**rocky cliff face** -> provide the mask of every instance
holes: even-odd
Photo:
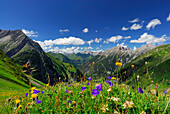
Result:
[[[50,58],[47,56],[46,55],[38,43],[35,42],[29,38],[20,30],[16,30],[12,31],[8,30],[0,30],[0,49],[2,49],[2,51],[16,63],[23,65],[27,62],[30,61],[31,65],[31,67],[33,67],[38,70],[33,73],[34,78],[35,78],[45,83],[48,83],[48,75],[49,73],[51,83],[55,83],[54,82],[53,80],[59,76],[55,73],[57,72],[53,67],[53,63],[52,63]]]
[[[97,73],[102,74],[106,71],[104,71],[104,67],[105,67],[107,71],[114,71],[116,69],[115,62],[118,61],[122,62],[124,65],[130,62],[136,58],[155,48],[157,46],[150,45],[152,44],[149,44],[145,45],[141,47],[136,49],[137,50],[132,50],[128,48],[122,47],[114,47],[110,49],[105,51],[101,54],[94,57],[87,61],[84,65],[84,69],[81,70],[85,72],[90,72],[91,68],[90,65],[91,67],[92,62],[95,62],[94,67],[93,65],[94,69],[94,73]],[[102,63],[103,65],[99,64]]]

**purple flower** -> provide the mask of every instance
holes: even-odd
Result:
[[[108,81],[110,80],[106,80],[106,83],[110,82]]]
[[[155,89],[158,89],[156,88],[158,87],[154,86]]]
[[[115,79],[114,81],[115,85],[117,82]]]
[[[92,78],[91,77],[88,78],[91,82]]]
[[[36,100],[36,104],[38,104],[42,102],[40,100]]]
[[[95,96],[99,94],[99,92],[97,89],[93,89],[92,93],[94,97]]]
[[[67,83],[64,84],[67,85]]]
[[[89,82],[87,82],[87,85],[89,85]]]
[[[44,94],[44,91],[41,91],[41,94]]]
[[[66,90],[64,91],[67,93],[70,91]]]
[[[54,92],[57,93],[56,89]]]
[[[111,86],[113,86],[113,83],[110,81],[108,81],[108,84]]]
[[[110,76],[106,78],[110,79],[108,80],[111,80],[111,76]]]
[[[72,101],[68,101],[68,103],[72,103]]]
[[[87,87],[81,87],[81,89],[83,92],[86,88]]]
[[[28,93],[25,93],[26,98],[28,95]]]
[[[102,89],[102,84],[98,84],[100,85],[96,86],[97,90],[101,91]]]
[[[134,86],[132,86],[132,89],[134,89]]]
[[[139,93],[143,93],[143,91],[141,87],[140,87],[138,88],[137,89],[138,94]]]
[[[68,85],[69,88],[71,85]]]
[[[164,91],[165,96],[167,93],[167,91]]]
[[[33,94],[37,94],[41,91],[35,89],[33,90]]]

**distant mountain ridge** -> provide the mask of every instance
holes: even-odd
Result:
[[[101,74],[105,72],[103,66],[106,68],[107,71],[114,71],[116,68],[115,64],[117,60],[118,61],[119,61],[123,63],[124,65],[130,62],[136,58],[155,48],[157,46],[154,46],[150,44],[147,44],[141,47],[136,49],[137,50],[132,50],[129,48],[128,48],[121,46],[114,47],[103,52],[102,54],[95,56],[87,61],[84,65],[84,69],[81,70],[85,72],[90,72],[91,68],[92,67],[90,67],[93,62],[95,63],[94,66],[94,72],[91,74],[96,73],[97,73]],[[103,65],[104,66],[98,64],[102,63]],[[97,70],[98,68],[98,72]]]

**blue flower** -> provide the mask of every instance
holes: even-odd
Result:
[[[67,93],[70,91],[66,90],[64,91]]]
[[[89,82],[87,82],[87,85],[89,85]]]
[[[111,76],[110,76],[106,78],[110,79],[108,80],[111,80]]]
[[[137,89],[138,94],[139,93],[143,93],[143,91],[141,87],[140,87],[138,88]]]
[[[165,96],[167,93],[167,91],[164,91]]]
[[[101,91],[102,89],[102,84],[98,84],[100,85],[96,86],[97,90]]]
[[[41,91],[41,94],[44,94],[44,91]]]
[[[81,89],[83,92],[86,88],[87,87],[81,87]]]
[[[26,98],[28,95],[28,93],[25,93]]]
[[[115,79],[114,81],[115,85],[117,82]]]
[[[132,86],[132,89],[134,89],[134,86]]]
[[[37,94],[41,91],[35,89],[33,90],[33,94]]]
[[[91,77],[88,78],[91,82],[92,78]]]
[[[72,103],[72,101],[68,101],[68,103]]]
[[[97,89],[93,89],[92,92],[93,96],[95,96],[99,94],[99,91]]]

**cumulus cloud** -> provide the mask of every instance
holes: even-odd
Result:
[[[136,46],[134,46],[133,50],[136,50]]]
[[[107,39],[106,43],[107,42],[114,42],[115,43],[117,41],[121,40],[123,37],[119,35],[115,36],[110,37],[112,38]]]
[[[29,31],[29,30],[22,29],[22,32],[28,36],[29,37],[38,37],[37,33],[38,35],[38,32],[36,32],[32,31],[34,30]]]
[[[147,33],[143,33],[145,34],[142,34],[138,40],[131,40],[130,43],[145,43],[146,41],[147,44],[152,43],[152,44],[165,42],[167,40],[163,37],[158,38],[153,35]]]
[[[54,48],[49,50],[49,51],[61,53],[76,53],[80,52],[79,48],[80,50],[80,47],[76,47],[72,46],[73,47],[64,48],[60,49],[59,47],[54,47]]]
[[[134,23],[139,22],[139,18],[136,18],[130,21],[129,19],[130,24],[131,23]]]
[[[102,38],[97,39],[99,38],[95,38],[95,42],[98,43],[102,41]]]
[[[160,25],[161,24],[160,20],[156,19],[154,19],[150,21],[146,27],[148,30],[152,27],[153,30],[156,25]]]
[[[130,28],[122,27],[122,30],[125,31],[129,29]]]
[[[124,39],[130,39],[131,37],[132,36],[128,36],[124,37]]]
[[[64,30],[59,30],[60,33],[70,32],[70,30],[68,29],[62,29]]]
[[[67,38],[60,38],[53,40],[46,40],[42,42],[43,41],[35,41],[41,45],[41,47],[44,47],[56,45],[84,45],[85,43],[85,41],[79,38],[73,37],[71,36]]]
[[[86,28],[82,30],[84,31],[82,32],[87,33],[88,32],[88,28]]]
[[[90,46],[92,42],[93,43],[94,40],[87,41],[87,42]]]
[[[134,24],[129,28],[132,30],[137,30],[142,28],[142,25],[138,24]]]
[[[167,21],[170,21],[170,13],[168,17],[167,16]]]

